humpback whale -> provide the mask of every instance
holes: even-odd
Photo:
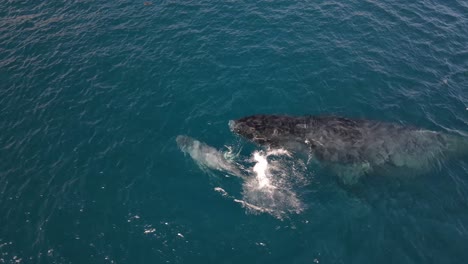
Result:
[[[229,121],[230,130],[260,145],[274,148],[279,147],[294,151],[306,151],[315,160],[330,166],[342,178],[345,183],[355,183],[361,176],[381,167],[397,167],[406,169],[425,170],[430,169],[433,164],[444,157],[461,157],[468,156],[468,142],[465,138],[420,128],[385,122],[362,119],[357,119],[335,116],[299,116],[275,115],[254,115]]]
[[[216,170],[228,173],[232,175],[237,176],[242,178],[245,177],[239,168],[235,163],[229,152],[222,152],[206,144],[188,136],[182,135],[176,136],[176,142],[181,151],[190,155],[191,158],[202,168],[207,168]]]

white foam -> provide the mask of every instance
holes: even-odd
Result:
[[[157,230],[154,228],[148,228],[150,229],[145,229],[144,232],[144,234],[148,234],[153,233]]]
[[[267,213],[281,219],[291,213],[299,213],[303,211],[304,207],[302,202],[299,198],[296,187],[303,186],[306,181],[303,174],[305,171],[305,164],[301,160],[297,160],[291,153],[284,149],[277,149],[259,150],[252,152],[249,159],[241,158],[240,153],[241,147],[226,145],[227,151],[221,151],[202,142],[186,136],[178,136],[176,139],[178,145],[183,152],[188,153],[201,169],[211,174],[211,171],[216,170],[242,178],[242,199],[235,199],[236,195],[228,192],[219,185],[214,187],[214,191],[218,192],[221,196],[231,199],[240,204],[250,213]],[[244,165],[247,160],[254,163],[254,167],[251,162],[248,167]]]
[[[221,194],[221,195],[225,197],[229,195],[228,194],[223,188],[219,187],[215,187],[214,190]]]
[[[266,156],[262,156],[259,152],[255,152],[254,155],[254,160],[257,162],[254,167],[253,170],[255,172],[257,181],[258,183],[258,188],[261,189],[266,187],[267,188],[275,188],[271,184],[266,174],[268,169],[268,162]]]
[[[271,156],[282,156],[282,155],[286,156],[291,157],[291,153],[286,150],[282,149],[271,149],[265,153],[261,151],[255,151],[253,154],[253,158],[256,163],[253,169],[257,179],[258,183],[258,188],[261,189],[267,188],[268,189],[274,189],[276,188],[271,182],[268,177],[270,164],[268,162],[268,157]]]
[[[262,212],[274,213],[273,210],[254,205],[245,201],[237,199],[234,199],[234,202],[240,203],[243,206],[250,209],[255,211]]]
[[[250,174],[255,177],[247,178],[243,185],[243,200],[236,199],[235,202],[241,203],[243,207],[252,213],[268,213],[280,219],[284,218],[289,212],[298,213],[302,212],[304,208],[303,204],[298,197],[295,191],[295,182],[302,182],[303,176],[301,169],[296,160],[287,150],[281,149],[270,149],[267,151],[253,151],[251,160],[255,162],[254,167],[250,169]]]
[[[269,156],[279,156],[284,155],[290,157],[291,157],[291,153],[288,151],[284,149],[271,149],[267,152],[266,156],[268,157]]]

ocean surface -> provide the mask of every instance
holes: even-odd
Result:
[[[185,1],[60,1],[0,1],[0,263],[383,263],[468,263],[468,159],[437,160],[438,168],[416,175],[399,174],[385,177],[371,174],[350,186],[342,184],[330,173],[286,154],[272,153],[237,136],[229,130],[228,121],[254,114],[333,115],[385,121],[468,137],[468,2],[464,0],[369,0]],[[250,176],[243,179],[211,168],[181,150],[176,143],[177,135],[187,135],[227,158],[236,157]]]

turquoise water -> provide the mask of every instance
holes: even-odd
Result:
[[[283,216],[252,210],[236,200],[244,200],[243,180],[199,168],[191,158],[180,151],[175,142],[176,135],[187,134],[217,149],[233,146],[241,149],[247,158],[257,147],[233,135],[227,125],[229,120],[253,114],[331,114],[388,121],[466,136],[468,128],[468,3],[462,0],[394,1],[153,1],[151,5],[144,5],[143,1],[1,1],[0,7],[0,263],[464,263],[468,257],[468,160],[442,161],[439,169],[412,177],[370,177],[353,186],[342,186],[330,175],[311,166],[299,174],[305,181],[287,186],[302,203],[299,212],[287,211]],[[224,197],[217,186],[230,194]]]

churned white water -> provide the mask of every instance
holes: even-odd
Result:
[[[283,149],[257,150],[250,154],[250,158],[241,157],[238,152],[234,152],[234,147],[226,146],[228,151],[224,152],[188,136],[178,136],[176,140],[181,150],[189,155],[200,168],[209,173],[216,171],[220,171],[228,174],[237,176],[241,179],[242,189],[241,197],[219,186],[213,189],[224,197],[230,199],[244,207],[249,213],[267,213],[281,219],[290,213],[299,213],[304,210],[304,206],[297,193],[298,187],[307,182],[305,179],[305,165],[299,160],[294,158],[291,153]]]
[[[253,157],[256,162],[255,166],[253,168],[254,173],[256,174],[256,178],[258,182],[258,187],[259,189],[266,188],[273,188],[275,187],[271,185],[270,181],[267,176],[268,164],[268,162],[266,156],[262,156],[259,152],[254,152],[254,157]]]
[[[266,212],[278,218],[283,218],[289,213],[299,213],[303,211],[305,207],[297,194],[297,182],[305,183],[304,175],[305,167],[301,166],[297,166],[298,161],[294,159],[290,153],[283,149],[273,149],[266,151],[253,151],[251,160],[255,163],[251,170],[252,176],[244,181],[243,188],[243,200],[236,200],[236,202],[241,203],[248,212],[255,213],[261,213]]]

